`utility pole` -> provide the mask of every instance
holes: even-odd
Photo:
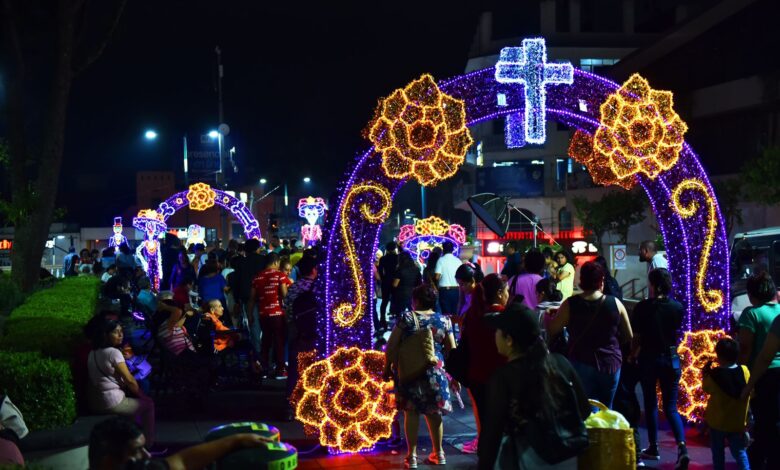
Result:
[[[221,59],[221,48],[217,45],[215,51],[217,58],[217,84],[218,106],[218,121],[219,125],[218,133],[219,173],[217,175],[217,185],[219,189],[224,191],[226,183],[224,168],[224,137],[226,133],[223,129],[227,127],[224,124],[224,119],[223,98],[222,89],[223,67]],[[223,242],[223,246],[226,246],[231,236],[229,232],[227,213],[224,210],[220,212],[221,230]]]

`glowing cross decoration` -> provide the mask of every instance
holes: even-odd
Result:
[[[572,84],[574,79],[574,70],[571,63],[547,63],[545,40],[541,38],[523,39],[521,47],[508,47],[501,50],[499,59],[495,68],[495,79],[500,83],[522,83],[524,87],[524,118],[522,122],[524,129],[524,141],[529,143],[540,144],[544,143],[546,139],[546,85],[551,84]],[[520,131],[518,127],[521,123],[517,116],[508,115],[507,120],[507,146],[512,147],[523,146],[523,139],[519,138]]]

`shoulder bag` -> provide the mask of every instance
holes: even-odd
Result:
[[[438,359],[435,354],[435,349],[432,331],[429,327],[421,328],[415,311],[410,313],[414,321],[415,329],[413,333],[401,342],[398,354],[398,373],[400,384],[406,384],[415,380],[423,375],[430,368],[434,366],[438,363]]]

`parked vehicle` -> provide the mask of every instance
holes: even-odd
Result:
[[[777,283],[780,278],[780,227],[770,227],[736,234],[731,249],[730,259],[731,295],[732,300],[731,305],[732,316],[737,320],[745,308],[750,306],[746,291],[746,282],[749,277],[757,272],[768,271]]]

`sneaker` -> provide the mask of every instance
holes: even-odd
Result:
[[[677,462],[675,466],[675,470],[687,470],[690,460],[687,449],[685,445],[679,445],[678,448],[678,455]]]
[[[408,469],[416,469],[418,468],[418,464],[416,455],[412,455],[404,458],[404,467]]]
[[[437,455],[435,452],[432,452],[425,461],[425,464],[430,465],[446,465],[446,455],[442,452]]]
[[[464,443],[462,448],[461,451],[466,454],[476,454],[478,449],[478,437],[473,440],[465,443]]]
[[[641,451],[641,458],[649,460],[660,460],[660,454],[657,445],[650,445],[649,447]]]
[[[646,464],[641,459],[637,461],[636,466],[638,468],[646,468]]]
[[[277,369],[275,376],[275,378],[279,380],[288,378],[288,373],[286,367],[281,367]]]

